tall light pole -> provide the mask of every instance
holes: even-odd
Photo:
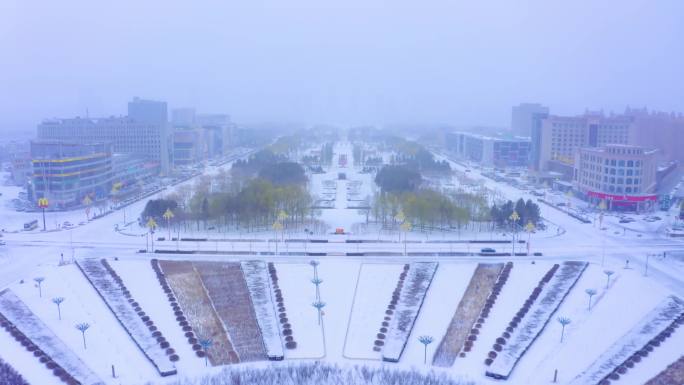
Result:
[[[412,225],[409,221],[405,221],[401,224],[400,228],[404,233],[404,254],[406,257],[407,253],[407,234],[410,230],[411,232]]]
[[[91,206],[93,202],[89,195],[87,195],[83,198],[82,203],[85,208],[84,210],[86,215],[86,220],[89,221],[89,215],[91,208]]]
[[[170,220],[175,216],[173,212],[169,209],[171,208],[167,208],[163,215],[163,218],[166,219],[167,223],[168,231],[168,239],[171,240],[171,233]]]
[[[283,229],[283,225],[278,221],[275,221],[272,226],[275,236],[275,254],[277,257],[278,253],[278,231],[280,231]]]
[[[528,234],[527,250],[527,254],[529,257],[531,246],[530,247],[531,238],[531,234],[537,229],[531,221],[530,222],[529,221],[525,227],[525,230]]]
[[[599,207],[600,212],[599,217],[599,231],[603,232],[602,221],[603,223],[604,213],[607,208],[607,205],[605,200],[601,200],[601,201],[598,207]],[[605,234],[606,233],[602,233],[602,254],[601,266],[604,266],[605,258]]]
[[[514,210],[512,214],[510,215],[509,219],[511,222],[513,226],[512,245],[512,256],[515,256],[515,240],[517,229],[517,222],[520,218],[519,214]]]
[[[46,227],[45,210],[49,205],[49,203],[48,199],[43,197],[38,199],[38,207],[42,209],[43,229],[43,231],[46,231]]]
[[[154,251],[154,237],[153,239],[154,232],[155,228],[156,230],[157,225],[156,221],[151,217],[150,216],[146,225],[148,227],[149,231],[148,233],[150,237],[151,241],[151,247],[153,253]]]
[[[395,221],[401,224],[405,222],[406,218],[404,213],[402,212],[404,211],[400,211],[394,216]],[[399,242],[401,242],[401,232],[399,232]]]

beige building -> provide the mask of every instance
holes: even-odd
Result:
[[[567,166],[571,169],[575,161],[576,152],[582,147],[600,147],[610,144],[636,144],[636,127],[632,118],[624,116],[605,116],[601,113],[586,113],[585,115],[574,117],[548,116],[539,116],[538,120],[533,127],[532,136],[531,168],[540,171],[548,171],[558,167]]]
[[[601,201],[605,201],[610,209],[622,209],[638,211],[650,208],[658,200],[655,194],[656,186],[656,156],[657,150],[650,150],[636,146],[611,144],[602,147],[590,148],[582,148],[577,151],[574,164],[574,183],[575,189],[591,202],[597,204]]]

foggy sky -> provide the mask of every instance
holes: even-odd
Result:
[[[49,1],[0,0],[0,131],[33,130],[43,118],[85,116],[86,107],[92,117],[125,114],[126,102],[134,96],[168,101],[169,108],[195,106],[199,111],[230,113],[237,122],[276,120],[349,124],[403,122],[419,122],[508,126],[511,106],[524,101],[542,102],[559,114],[578,114],[588,108],[621,111],[627,106],[684,112],[684,0],[462,1],[284,0],[272,1],[132,1]]]

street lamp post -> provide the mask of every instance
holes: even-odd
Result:
[[[525,227],[525,230],[528,234],[527,250],[527,254],[529,257],[531,247],[530,245],[531,239],[531,235],[535,230],[536,229],[533,223],[530,220]]]
[[[42,209],[43,229],[43,231],[46,231],[46,227],[45,210],[48,207],[49,203],[48,199],[43,197],[38,199],[38,207]]]
[[[151,247],[153,253],[154,251],[154,237],[153,239],[154,232],[155,228],[156,230],[157,225],[156,221],[151,217],[150,217],[146,225],[147,226],[149,230],[149,234],[151,241]]]
[[[409,221],[405,221],[400,225],[401,229],[404,233],[404,254],[406,257],[407,253],[407,233],[411,230],[412,226],[412,225]]]
[[[170,241],[171,239],[171,233],[170,220],[174,217],[174,213],[169,209],[171,208],[167,208],[164,214],[163,213],[163,218],[166,219],[167,223],[168,231],[168,237]]]
[[[275,237],[275,254],[277,257],[278,253],[278,231],[280,231],[283,229],[283,225],[278,221],[277,221],[273,223],[272,227],[274,231]]]
[[[599,230],[603,232],[603,228],[602,224],[604,216],[604,213],[607,207],[606,201],[602,199],[598,207],[601,211],[599,215]],[[601,266],[604,266],[605,258],[605,234],[603,234],[602,239],[602,255]]]
[[[520,218],[519,214],[514,210],[512,214],[510,215],[509,219],[511,222],[513,226],[512,237],[512,256],[515,256],[515,241],[517,229],[517,222]]]

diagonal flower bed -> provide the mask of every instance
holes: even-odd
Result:
[[[192,262],[186,261],[178,261],[160,260],[158,264],[165,281],[177,300],[176,304],[172,309],[177,316],[184,317],[185,323],[180,325],[197,356],[202,357],[206,354],[211,365],[221,365],[239,362],[239,358],[232,345],[225,329],[210,300],[199,275],[193,266]],[[205,352],[199,343],[199,339],[210,339],[212,343],[210,348]]]
[[[169,343],[134,299],[126,288],[122,280],[105,260],[89,258],[77,261],[77,265],[81,271],[97,292],[133,341],[158,371],[161,376],[176,375],[177,371],[172,361],[179,359]]]
[[[476,269],[464,294],[454,314],[451,322],[444,337],[440,343],[433,358],[433,365],[448,367],[452,366],[459,353],[463,356],[470,351],[487,317],[510,273],[513,264],[509,262],[505,265],[501,263],[495,264],[479,264]]]
[[[603,353],[581,374],[571,381],[571,385],[587,385],[591,384],[608,385],[613,381],[619,380],[621,376],[647,356],[675,331],[675,329],[684,324],[684,301],[674,296],[669,296],[643,318],[628,332]]]
[[[398,362],[402,354],[421,308],[428,290],[438,266],[437,262],[416,262],[411,264],[403,287],[391,321],[389,330],[384,348],[382,357],[383,361],[394,362]]]
[[[28,350],[56,376],[68,385],[103,385],[102,380],[85,365],[81,359],[72,352],[66,344],[62,341],[9,289],[5,289],[0,294],[0,325],[18,341],[23,346]]]
[[[268,270],[271,281],[273,292],[274,293],[277,307],[278,315],[279,319],[287,318],[286,309],[282,292],[279,286],[279,278],[275,266],[272,262],[268,262]],[[286,348],[292,350],[297,348],[297,343],[294,338],[292,325],[288,322],[280,323],[282,330],[282,335],[284,338]]]
[[[0,357],[0,384],[9,385],[30,385],[12,366],[5,362]]]
[[[656,376],[648,381],[645,385],[661,385],[680,384],[684,384],[684,354],[676,361],[669,365],[666,369],[661,372]],[[684,319],[680,323],[680,325],[684,323]]]
[[[237,352],[241,362],[264,360],[267,359],[261,334],[252,305],[249,292],[239,263],[215,262],[195,262],[194,265],[200,276],[214,307],[231,339],[232,344]],[[288,320],[284,318],[279,321],[285,324]]]
[[[410,266],[409,264],[405,264],[402,271],[399,276],[395,289],[392,293],[391,299],[385,311],[385,314],[378,333],[376,335],[376,339],[374,342],[373,351],[380,352],[385,343],[385,341],[390,325],[391,320],[400,298],[401,290],[404,284]]]
[[[501,338],[497,338],[492,351],[490,351],[486,363],[491,366],[486,372],[487,376],[499,379],[507,379],[518,362],[543,330],[560,305],[582,274],[588,265],[586,262],[575,262],[571,261],[555,266],[545,275],[521,309],[512,320]]]
[[[261,334],[267,357],[271,360],[284,360],[284,354],[279,328],[279,324],[273,301],[271,288],[269,282],[269,275],[267,266],[265,262],[253,260],[241,262],[241,268],[243,272]]]

